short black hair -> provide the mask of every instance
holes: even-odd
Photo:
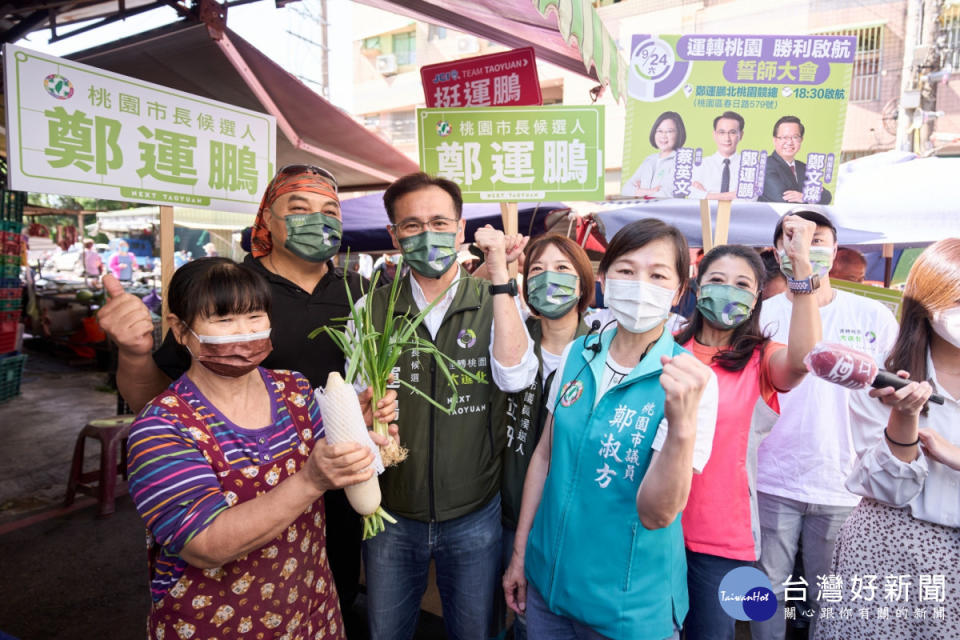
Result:
[[[463,200],[459,186],[454,182],[445,178],[432,176],[424,172],[418,172],[403,176],[392,183],[384,193],[383,200],[390,222],[395,223],[395,203],[397,199],[410,193],[433,186],[439,187],[449,194],[454,203],[457,219],[462,217]]]
[[[685,142],[686,138],[685,126],[679,113],[672,111],[666,111],[661,114],[654,123],[651,129],[649,140],[652,147],[657,148],[655,137],[656,130],[664,120],[670,119],[674,122],[677,129],[677,138],[674,146],[674,150],[683,146]]]
[[[621,256],[632,251],[643,247],[654,241],[661,239],[667,239],[671,240],[676,251],[676,261],[675,265],[680,281],[680,294],[684,292],[689,280],[690,266],[689,246],[684,235],[675,227],[655,218],[646,218],[631,222],[623,227],[614,235],[600,261],[598,268],[598,274],[605,274],[615,260]]]
[[[732,111],[725,111],[714,119],[713,124],[713,130],[715,131],[718,123],[720,119],[727,119],[736,120],[739,124],[739,129],[742,134],[745,128],[745,122],[743,117],[739,113]]]
[[[776,247],[783,234],[783,220],[788,215],[795,215],[806,220],[814,222],[817,227],[826,227],[830,229],[835,243],[837,242],[837,229],[823,208],[817,205],[802,205],[789,209],[778,221],[774,231],[773,242],[774,247]]]
[[[799,118],[791,115],[787,115],[778,119],[775,124],[773,130],[773,137],[777,136],[779,125],[786,123],[793,123],[799,126],[801,139],[805,133],[805,128]]]
[[[198,318],[263,311],[270,315],[272,298],[270,286],[261,275],[225,257],[205,257],[188,262],[175,271],[168,288],[168,310],[190,329]]]

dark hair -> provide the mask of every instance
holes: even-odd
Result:
[[[801,218],[815,223],[817,227],[826,227],[831,230],[835,244],[837,241],[837,230],[835,226],[828,216],[823,208],[817,205],[811,205],[807,204],[792,208],[785,213],[778,221],[774,231],[773,240],[774,247],[776,247],[783,234],[783,224],[784,218],[788,215],[795,215]]]
[[[767,248],[760,252],[759,255],[765,268],[765,276],[762,283],[762,287],[777,278],[785,278],[780,268],[779,262],[777,258],[777,251],[771,248]]]
[[[663,121],[668,119],[673,121],[677,129],[677,137],[673,149],[681,148],[684,145],[686,138],[685,126],[681,117],[677,112],[671,111],[661,113],[652,126],[649,138],[651,146],[657,148],[655,134],[657,129]]]
[[[594,300],[595,278],[589,258],[583,248],[569,238],[555,233],[549,233],[537,237],[528,244],[524,252],[525,258],[523,277],[523,290],[524,298],[528,299],[528,275],[531,263],[537,260],[549,246],[555,246],[564,256],[570,260],[579,279],[580,285],[580,297],[578,305],[578,312],[582,315]]]
[[[800,136],[803,137],[805,133],[805,128],[799,118],[791,115],[787,115],[778,119],[775,124],[773,130],[773,137],[777,136],[779,125],[786,123],[793,123],[798,125],[800,130]]]
[[[725,111],[714,119],[713,124],[713,129],[715,130],[720,119],[727,119],[736,120],[739,124],[739,129],[742,134],[745,128],[745,122],[743,117],[735,111]]]
[[[683,295],[689,279],[690,265],[689,248],[685,237],[677,228],[654,218],[646,218],[629,223],[620,229],[613,237],[600,261],[598,269],[599,274],[605,274],[614,261],[625,254],[645,246],[654,241],[661,239],[667,239],[673,242],[676,254],[676,261],[675,265],[680,283],[679,293]]]
[[[263,311],[269,314],[271,310],[271,291],[268,283],[262,276],[225,257],[202,257],[187,263],[175,271],[168,288],[168,310],[190,329],[198,318]]]
[[[856,249],[848,247],[839,247],[837,254],[833,264],[834,268],[859,265],[865,267],[867,266],[867,260],[863,253]]]
[[[433,186],[441,188],[449,194],[454,203],[457,219],[460,219],[462,215],[463,201],[460,188],[455,182],[441,177],[435,177],[423,172],[417,172],[402,177],[393,182],[384,192],[383,201],[390,221],[395,223],[395,203],[397,199],[410,193]]]
[[[733,256],[745,260],[754,273],[758,288],[754,308],[749,318],[733,330],[729,347],[718,351],[713,357],[713,361],[726,370],[731,371],[739,371],[745,368],[750,361],[756,349],[765,345],[768,339],[763,333],[760,324],[760,318],[762,303],[762,289],[767,270],[760,256],[753,248],[742,245],[722,245],[714,248],[704,256],[697,277],[698,291],[700,290],[702,278],[714,261],[725,256]],[[677,344],[683,345],[696,337],[702,330],[705,320],[699,309],[695,308],[687,323],[676,337]]]

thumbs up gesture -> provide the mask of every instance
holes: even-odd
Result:
[[[103,277],[103,285],[108,297],[107,303],[98,311],[97,319],[100,326],[118,346],[120,350],[133,355],[149,355],[153,349],[153,324],[149,310],[139,298],[125,291],[115,276],[108,274]]]

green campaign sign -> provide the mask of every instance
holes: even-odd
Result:
[[[447,178],[459,184],[465,202],[568,200],[602,200],[604,196],[603,127],[603,112],[600,106],[556,106],[476,108],[418,109],[418,126],[420,165],[425,172]]]
[[[9,171],[8,182],[11,189],[164,205],[176,204],[255,214],[262,193],[275,168],[276,124],[273,117],[8,44],[4,45],[5,97]]]
[[[653,198],[738,199],[780,202],[831,204],[834,193],[856,45],[856,36],[655,35],[641,34],[632,36],[627,83],[628,96],[625,125],[622,196]]]
[[[898,290],[832,278],[830,279],[831,287],[878,301],[887,306],[898,320],[900,319],[900,312],[902,303],[903,293]]]

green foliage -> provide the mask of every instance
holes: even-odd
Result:
[[[326,332],[343,352],[350,363],[345,379],[349,382],[358,378],[371,388],[375,400],[382,398],[386,392],[387,380],[402,355],[409,351],[416,351],[434,359],[439,370],[451,388],[451,402],[449,406],[442,405],[433,398],[405,380],[397,380],[399,384],[428,401],[431,405],[448,414],[455,410],[457,402],[457,379],[451,372],[456,369],[465,377],[476,382],[481,381],[440,350],[430,341],[418,335],[417,330],[428,314],[444,296],[449,287],[416,316],[394,314],[401,289],[402,258],[391,286],[382,330],[378,330],[374,323],[373,294],[379,274],[375,274],[361,306],[355,304],[346,279],[344,280],[351,309],[350,317],[336,319],[345,323],[340,327],[321,326],[310,334],[311,339],[321,332]]]

